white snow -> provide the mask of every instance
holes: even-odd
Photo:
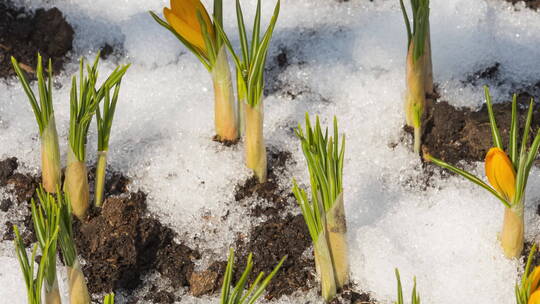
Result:
[[[405,30],[398,1],[362,0],[340,3],[330,0],[282,0],[282,8],[269,56],[269,79],[276,79],[298,97],[293,99],[278,89],[265,98],[265,133],[268,146],[291,151],[297,164],[289,169],[293,174],[281,183],[288,184],[293,176],[305,183],[308,175],[303,156],[290,129],[303,122],[304,113],[319,114],[326,124],[337,114],[341,130],[347,134],[345,173],[345,199],[347,210],[353,280],[385,304],[395,300],[394,267],[399,267],[407,296],[416,275],[423,303],[446,303],[505,304],[514,302],[513,288],[518,275],[518,262],[505,259],[496,240],[502,221],[503,206],[486,192],[458,177],[432,179],[433,185],[424,190],[420,160],[412,153],[409,140],[402,142],[405,41]],[[213,96],[210,76],[197,59],[166,31],[153,22],[147,11],[151,9],[160,13],[166,1],[125,0],[121,1],[20,0],[16,2],[34,8],[58,6],[76,31],[73,60],[55,81],[63,86],[54,92],[57,123],[60,137],[67,138],[69,77],[77,68],[76,57],[85,56],[92,58],[104,43],[123,48],[120,63],[132,63],[123,84],[110,144],[110,164],[134,178],[132,189],[148,191],[150,208],[194,246],[206,249],[205,258],[225,255],[237,232],[246,231],[250,225],[245,219],[243,208],[232,204],[235,185],[250,175],[243,166],[243,146],[227,148],[213,142]],[[462,82],[475,71],[499,61],[501,78],[508,83],[533,84],[540,79],[540,15],[519,5],[515,7],[499,0],[433,0],[431,6],[431,27],[435,81],[440,84],[442,98],[457,106],[478,107],[484,102],[481,82],[476,87]],[[0,83],[0,130],[1,134],[0,157],[16,156],[28,166],[23,171],[37,172],[39,168],[39,147],[36,124],[25,95],[16,80]],[[0,298],[24,299],[24,288],[12,248],[0,245]],[[527,237],[532,240],[540,231],[535,203],[540,198],[539,171],[535,169],[531,172],[527,197]],[[236,38],[233,0],[226,0],[225,29]],[[274,60],[280,49],[286,49],[290,66],[281,71]],[[307,295],[294,295],[276,303],[303,303],[316,297],[312,291]],[[513,92],[511,86],[497,87],[491,91],[498,102]],[[88,161],[95,161],[95,132],[92,128],[88,149]],[[109,73],[117,63],[113,57],[101,63],[101,75]],[[246,19],[252,20],[255,1],[242,1]],[[215,298],[196,299],[186,296],[181,303],[215,303]],[[265,25],[273,9],[274,1],[264,0]],[[483,164],[479,162],[476,173],[483,175]],[[220,219],[228,210],[231,214],[226,221]],[[67,151],[64,139],[60,149]]]

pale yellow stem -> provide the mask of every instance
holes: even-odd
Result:
[[[101,207],[103,200],[104,191],[105,185],[106,170],[107,158],[107,151],[98,151],[98,158],[96,167],[95,182],[95,194],[94,192],[95,200],[95,204],[97,207]]]
[[[505,208],[504,220],[501,235],[500,237],[501,241],[501,245],[504,253],[507,258],[519,258],[523,249],[524,243],[524,231],[523,208],[522,204],[518,204],[514,207],[510,208]]]
[[[343,192],[338,197],[330,210],[326,214],[326,224],[328,240],[328,244],[332,258],[332,261],[336,286],[339,289],[346,285],[349,280],[349,270],[348,253],[347,238],[346,231],[347,233],[345,211],[343,197]]]
[[[319,236],[317,241],[314,245],[314,254],[315,260],[316,270],[320,278],[321,286],[321,292],[322,296],[326,302],[329,302],[336,296],[337,290],[333,267],[331,254],[328,245],[326,236],[323,231]]]
[[[425,95],[425,90],[424,86],[425,82],[425,54],[415,61],[414,60],[414,45],[412,39],[407,56],[406,76],[407,74],[406,82],[407,86],[405,108],[407,124],[415,129],[415,143],[414,148],[416,153],[419,153],[421,144],[421,130],[422,122],[426,100]]]
[[[79,161],[71,150],[69,148],[68,155],[68,164],[66,168],[66,175],[64,185],[64,190],[67,194],[70,200],[72,208],[72,213],[81,220],[84,219],[89,206],[89,188],[87,172],[87,168],[84,161]]]
[[[61,176],[60,157],[58,139],[55,122],[54,114],[51,114],[48,124],[41,134],[41,146],[42,168],[42,183],[45,190],[50,193],[56,193],[57,189],[61,181]]]
[[[262,99],[254,108],[246,104],[244,107],[245,111],[246,127],[245,149],[246,151],[246,163],[247,167],[253,170],[260,183],[266,182],[267,176],[267,160],[266,149],[263,132],[263,123],[264,119]]]
[[[61,298],[58,285],[56,278],[55,277],[54,283],[49,287],[46,286],[45,291],[45,304],[61,304]]]
[[[222,46],[219,53],[212,71],[212,76],[214,88],[215,100],[215,130],[219,140],[228,141],[236,141],[239,135],[238,128],[238,124],[236,115],[235,102],[233,93],[232,82],[225,46]]]

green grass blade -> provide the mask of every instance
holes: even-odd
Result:
[[[497,147],[502,150],[504,150],[501,137],[496,121],[492,107],[492,103],[490,94],[488,86],[484,86],[485,95],[490,123],[493,142],[496,148]]]
[[[449,170],[457,174],[458,174],[472,182],[480,186],[488,191],[500,200],[505,206],[509,208],[511,207],[510,203],[506,201],[503,197],[498,194],[498,192],[474,175],[468,172],[455,167],[443,161],[430,155],[428,160],[441,167]]]
[[[509,144],[508,149],[510,158],[513,164],[514,168],[516,168],[518,163],[518,142],[517,144],[518,138],[518,128],[517,105],[517,95],[514,93],[512,102],[511,119],[511,127],[509,137]]]

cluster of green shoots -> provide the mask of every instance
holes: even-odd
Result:
[[[71,206],[68,199],[58,187],[56,195],[47,192],[41,187],[36,190],[39,203],[31,201],[32,218],[36,235],[38,242],[33,248],[31,259],[27,256],[26,251],[17,226],[14,226],[16,251],[27,289],[28,303],[33,304],[61,304],[61,296],[57,280],[57,248],[61,249],[68,280],[70,303],[90,304],[90,298],[83,273],[80,267],[73,238]],[[37,273],[34,270],[34,262],[38,247],[42,251]],[[46,296],[42,302],[42,292]]]
[[[106,163],[109,139],[118,98],[121,80],[130,65],[118,66],[99,87],[98,84],[98,73],[99,53],[92,65],[85,65],[84,59],[80,59],[79,79],[73,75],[70,96],[70,109],[69,142],[67,154],[67,163],[63,188],[69,196],[74,214],[81,219],[85,217],[89,204],[90,195],[86,163],[86,153],[87,135],[94,115],[96,116],[98,136],[98,160],[96,176],[95,201],[96,206],[101,206],[103,199]],[[38,53],[38,61],[36,71],[39,102],[26,77],[15,58],[11,58],[12,64],[32,107],[40,131],[42,162],[42,183],[45,190],[50,193],[55,193],[61,185],[61,165],[58,140],[54,114],[52,88],[52,61],[48,61],[47,82],[45,78],[41,56]],[[110,92],[114,87],[114,92],[112,96]]]
[[[296,135],[300,139],[302,148],[307,164],[310,176],[311,192],[311,202],[306,192],[297,185],[296,181],[293,181],[293,192],[300,206],[313,243],[316,267],[321,281],[321,288],[323,297],[327,302],[334,298],[338,290],[347,284],[349,277],[349,267],[347,249],[346,227],[343,194],[343,168],[345,144],[345,136],[339,145],[337,118],[334,117],[333,129],[334,137],[328,135],[328,129],[323,133],[318,116],[313,128],[307,113],[306,120],[305,133],[300,124],[296,130]]]
[[[215,126],[217,138],[224,141],[236,141],[245,130],[245,143],[246,167],[251,168],[261,184],[267,180],[267,160],[263,129],[264,118],[263,113],[264,71],[268,50],[280,10],[280,0],[276,4],[273,15],[265,32],[261,33],[261,1],[258,0],[256,12],[252,30],[251,40],[249,42],[240,1],[236,0],[236,11],[241,53],[238,55],[223,28],[222,17],[222,0],[214,0],[214,15],[212,21],[200,0],[171,0],[171,9],[164,8],[165,21],[152,12],[149,12],[158,23],[170,31],[196,56],[212,75],[214,85],[215,101]],[[236,66],[237,94],[237,104],[233,103],[232,82],[225,47],[229,50]]]
[[[220,304],[252,304],[261,296],[272,279],[278,271],[287,257],[283,257],[270,274],[266,278],[264,272],[260,272],[259,274],[246,292],[244,291],[253,267],[252,254],[248,255],[247,264],[244,271],[234,287],[231,286],[233,278],[234,258],[234,253],[233,249],[230,249],[227,266],[225,271],[221,293]]]

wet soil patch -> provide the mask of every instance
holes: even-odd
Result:
[[[234,279],[238,280],[244,268],[249,252],[253,253],[253,270],[249,280],[254,281],[259,272],[270,273],[284,256],[288,256],[281,268],[267,288],[267,299],[278,298],[284,295],[289,295],[298,290],[305,291],[317,286],[314,275],[315,269],[313,257],[308,255],[304,257],[304,252],[312,246],[308,230],[302,215],[289,215],[285,217],[272,217],[261,224],[254,227],[250,230],[250,240],[238,239],[236,245],[239,257],[237,264],[238,266]]]
[[[66,54],[72,49],[72,44],[74,33],[72,26],[66,21],[61,11],[56,8],[47,9],[39,9],[34,12],[30,12],[24,8],[18,8],[9,1],[2,1],[0,4],[0,78],[7,78],[15,75],[11,64],[10,57],[13,56],[21,63],[22,68],[31,74],[37,63],[37,54],[38,52],[43,56],[44,60],[52,59],[54,72],[57,73],[61,71],[64,63]]]
[[[176,233],[171,229],[161,224],[159,220],[149,215],[146,206],[146,195],[140,192],[106,198],[102,209],[93,209],[84,223],[75,221],[74,228],[75,239],[80,256],[87,262],[83,268],[86,278],[90,283],[89,288],[92,293],[110,292],[118,289],[132,291],[142,285],[142,277],[154,269],[170,281],[171,286],[175,289],[188,286],[188,277],[194,266],[193,260],[200,258],[199,253],[182,244],[175,241]],[[151,299],[157,303],[172,303],[175,299],[172,294],[157,289],[155,294],[161,296]],[[163,288],[168,286],[159,286]]]
[[[488,150],[493,146],[488,112],[485,104],[479,111],[472,111],[466,108],[456,108],[443,101],[435,103],[425,124],[423,135],[423,150],[451,164],[455,164],[461,160],[469,162],[483,161]],[[511,102],[506,102],[493,105],[495,116],[505,148],[508,142],[511,118]],[[521,94],[518,100],[519,130],[518,135],[522,135],[526,117],[529,98],[526,94]],[[533,115],[531,138],[540,125],[540,115],[538,106],[535,106]]]
[[[254,175],[236,187],[235,196],[235,201],[241,203],[245,198],[256,197],[265,201],[265,204],[258,204],[250,207],[251,214],[255,217],[268,216],[276,216],[280,214],[287,205],[291,204],[291,201],[294,197],[290,189],[281,189],[279,182],[279,177],[285,173],[286,167],[291,159],[291,153],[287,151],[273,151],[271,149],[267,155],[268,168],[267,179],[266,183],[259,183]]]
[[[200,258],[199,253],[176,241],[176,233],[171,229],[163,225],[148,212],[146,205],[146,195],[142,192],[128,192],[129,179],[120,173],[108,170],[103,208],[92,208],[83,224],[74,218],[74,237],[90,292],[96,294],[113,291],[126,293],[128,301],[136,303],[139,299],[132,295],[139,288],[150,286],[151,293],[143,295],[144,299],[153,303],[173,303],[178,300],[168,289],[177,290],[182,287],[189,287],[188,279],[193,269],[195,260]],[[25,244],[29,246],[36,241],[33,230],[29,203],[40,181],[39,177],[22,174],[17,172],[18,163],[15,157],[0,161],[0,184],[15,200],[9,202],[1,201],[2,212],[10,212],[14,208],[24,208],[24,216],[22,220],[8,221],[0,232],[4,241],[12,241],[14,237],[12,228],[13,224],[20,225]],[[141,282],[145,275],[157,272],[169,283],[157,286],[152,282]],[[95,169],[90,167],[89,180],[92,186]]]

